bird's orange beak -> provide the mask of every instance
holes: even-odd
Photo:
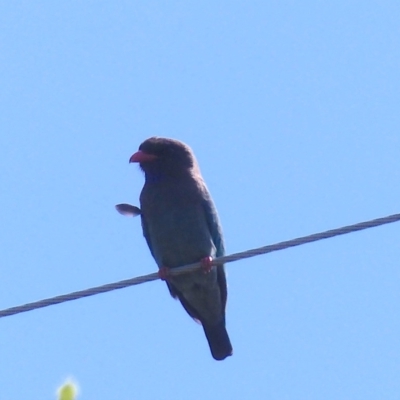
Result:
[[[149,162],[154,161],[157,157],[157,156],[143,152],[144,151],[139,150],[130,157],[129,162],[130,163],[138,163]]]

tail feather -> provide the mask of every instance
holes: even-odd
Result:
[[[203,327],[213,358],[217,360],[223,360],[227,357],[232,355],[233,351],[232,347],[227,331],[225,327],[225,323],[226,322],[222,321],[216,325],[208,326],[203,323]]]

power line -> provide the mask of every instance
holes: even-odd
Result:
[[[363,230],[398,221],[400,220],[400,214],[395,214],[389,216],[338,228],[270,245],[265,246],[226,256],[217,258],[212,261],[212,265],[218,265],[231,262],[297,246],[354,232]],[[53,297],[22,305],[0,310],[0,318],[9,316],[53,305],[69,301],[91,296],[148,282],[160,279],[158,272],[151,274],[145,275],[108,284]],[[177,268],[170,269],[170,275],[178,275],[201,268],[201,262],[191,264]]]

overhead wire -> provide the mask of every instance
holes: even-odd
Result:
[[[359,231],[395,222],[400,220],[400,214],[394,214],[392,215],[334,229],[305,236],[282,242],[253,249],[213,259],[210,265],[219,265],[277,251],[313,242]],[[25,312],[91,296],[148,282],[160,279],[158,272],[149,274],[107,284],[53,297],[1,310],[0,311],[0,318],[18,314]],[[171,268],[169,272],[171,276],[183,274],[201,268],[201,262],[197,262],[176,268]]]

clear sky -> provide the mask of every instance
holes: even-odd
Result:
[[[156,267],[143,238],[139,219],[124,218],[115,211],[114,204],[125,202],[137,205],[144,175],[127,161],[145,138],[156,135],[181,139],[193,148],[222,220],[228,254],[358,222],[400,212],[400,3],[396,1],[207,1],[3,1],[0,5],[0,172],[1,194],[0,223],[0,309],[156,271]],[[55,388],[71,375],[80,383],[82,399],[173,399],[177,400],[198,399],[398,399],[400,395],[400,222],[227,265],[229,289],[227,323],[235,355],[219,363],[212,359],[201,327],[190,319],[160,281],[14,316],[0,319],[0,400],[54,398]]]

